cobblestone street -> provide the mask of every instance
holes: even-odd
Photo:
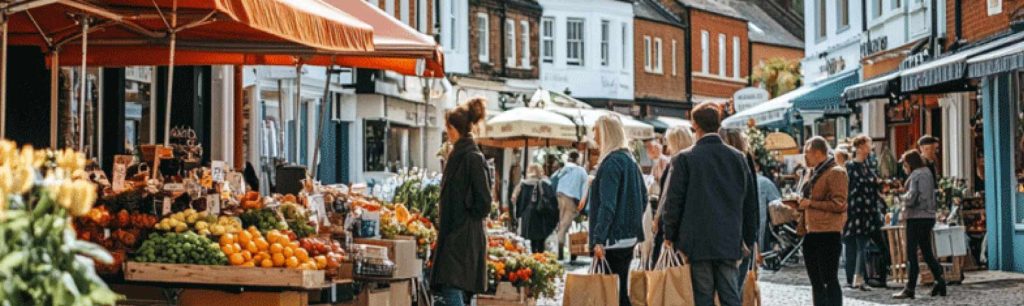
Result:
[[[867,292],[844,289],[844,306],[896,305],[951,305],[996,306],[1024,305],[1024,274],[993,271],[968,272],[963,284],[949,286],[949,295],[944,298],[934,298],[927,296],[931,289],[930,285],[918,288],[917,299],[912,301],[902,301],[890,299],[891,295],[898,292],[902,284],[890,283],[888,289],[874,288]],[[759,282],[765,306],[811,305],[811,289],[802,264],[791,264],[779,272],[762,271]],[[585,272],[587,265],[567,266],[572,273],[580,273]],[[540,300],[537,305],[561,305],[561,300]]]

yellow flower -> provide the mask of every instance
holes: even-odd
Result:
[[[70,211],[73,216],[80,216],[86,214],[92,207],[97,197],[95,186],[90,182],[86,180],[77,180],[72,183],[75,195],[73,204],[71,203]]]
[[[1,192],[5,197],[12,188],[14,179],[12,170],[10,165],[6,164],[0,167],[0,194]]]
[[[11,187],[11,192],[17,194],[23,194],[29,191],[33,185],[35,180],[35,174],[33,169],[26,166],[22,166],[14,170],[12,174],[13,179]]]
[[[16,154],[17,154],[17,148],[15,143],[11,141],[5,141],[0,141],[0,164],[7,164],[13,162]]]

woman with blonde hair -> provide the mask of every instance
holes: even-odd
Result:
[[[658,204],[661,197],[661,191],[664,190],[665,184],[668,180],[667,174],[671,172],[666,168],[666,175],[662,176],[660,181],[656,182],[658,194],[652,194],[651,208],[652,216],[651,224],[645,224],[645,229],[651,229],[653,235],[649,250],[650,256],[646,257],[650,259],[650,265],[653,269],[656,259],[660,256],[660,252],[664,239],[664,234],[658,229],[661,228],[660,217],[662,210]],[[665,139],[669,157],[673,157],[680,152],[693,146],[694,142],[694,137],[688,126],[674,126],[666,131]],[[645,215],[645,222],[647,221],[646,214]]]
[[[610,114],[601,117],[596,121],[594,129],[594,138],[600,150],[600,159],[598,168],[590,189],[588,198],[590,209],[589,238],[595,261],[605,260],[613,273],[617,274],[619,279],[619,305],[630,305],[627,288],[628,274],[635,246],[644,240],[641,218],[647,204],[647,192],[640,169],[629,150],[621,120],[616,115]]]
[[[752,170],[750,174],[754,182],[758,181],[756,170],[757,168],[753,154],[751,154],[746,133],[740,130],[732,129],[721,129],[719,133],[726,144],[741,152],[746,157],[749,169]],[[748,256],[743,258],[739,271],[747,271],[752,263],[752,257]],[[738,277],[737,286],[742,290],[745,280],[745,274],[741,273]],[[759,217],[766,214],[766,210],[759,208]],[[764,224],[758,224],[759,234],[763,231]],[[755,194],[759,194],[758,190],[761,186],[755,185]],[[759,220],[766,220],[762,216]]]

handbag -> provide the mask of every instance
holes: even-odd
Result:
[[[563,297],[563,306],[589,306],[600,305],[619,306],[619,295],[618,290],[619,280],[618,275],[612,273],[609,265],[605,259],[595,259],[588,270],[585,274],[579,274],[571,273],[567,275]]]
[[[695,305],[692,283],[692,277],[691,266],[685,263],[685,256],[669,247],[663,246],[662,251],[654,270],[647,274],[647,305],[672,306],[690,306]]]
[[[628,293],[632,306],[648,306],[646,297],[648,291],[647,280],[647,274],[650,272],[649,257],[644,255],[642,251],[638,248],[634,248],[634,253],[635,263],[630,269],[628,277]]]
[[[760,289],[757,283],[758,277],[758,260],[754,260],[751,264],[746,276],[742,290],[742,306],[762,306],[763,304],[761,298]],[[758,247],[755,242],[753,249],[757,251]],[[758,255],[754,255],[756,259]]]

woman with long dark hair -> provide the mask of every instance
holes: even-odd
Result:
[[[907,192],[901,196],[904,203],[901,220],[905,221],[906,241],[906,249],[905,254],[916,254],[920,250],[936,282],[930,296],[946,296],[946,283],[943,277],[943,270],[933,253],[932,246],[933,228],[935,224],[937,204],[935,192],[936,184],[933,172],[929,168],[921,154],[916,149],[905,152],[901,160],[905,171],[910,174],[906,184]],[[907,255],[908,280],[903,291],[892,296],[896,299],[915,299],[915,289],[919,274],[919,268],[918,255]]]
[[[450,305],[464,306],[466,295],[486,292],[487,286],[486,248],[487,244],[485,221],[491,210],[492,198],[490,187],[492,178],[484,156],[475,142],[473,132],[486,115],[485,100],[481,98],[474,98],[445,113],[448,140],[454,145],[448,154],[443,172],[439,202],[440,210],[436,251],[433,256],[430,283],[436,295],[434,305],[446,306]]]

